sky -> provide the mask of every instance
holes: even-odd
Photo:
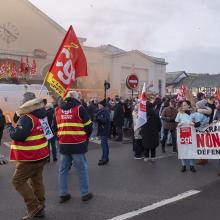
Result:
[[[56,1],[52,0],[29,0],[36,6],[63,27],[66,29],[72,24],[77,36],[87,38],[86,45],[91,46],[98,46],[106,44],[111,44],[122,49],[127,50],[138,49],[148,54],[164,58],[168,61],[167,71],[178,71],[182,70],[193,73],[208,73],[213,74],[220,73],[220,2],[219,0],[83,0],[79,1],[71,0]]]

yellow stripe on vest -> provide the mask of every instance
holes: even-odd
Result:
[[[58,128],[69,127],[83,127],[85,126],[81,123],[61,123],[57,125]]]
[[[87,126],[93,122],[90,120],[82,125]]]
[[[87,133],[84,131],[60,131],[59,130],[58,135],[84,135]]]
[[[11,149],[20,150],[28,150],[26,151],[31,150],[38,150],[48,146],[48,142],[46,142],[40,145],[30,146],[25,146],[11,145]]]
[[[42,133],[41,135],[37,135],[29,136],[25,141],[39,140],[40,139],[44,138],[44,136]]]

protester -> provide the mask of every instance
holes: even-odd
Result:
[[[114,140],[116,136],[116,128],[113,120],[114,118],[115,106],[115,102],[112,100],[111,99],[108,103],[108,106],[110,110],[110,123],[111,121],[110,126],[109,139],[110,137],[111,139],[112,135]]]
[[[43,181],[43,170],[46,163],[49,155],[48,148],[48,142],[44,134],[44,131],[42,127],[41,120],[46,117],[46,113],[42,99],[36,99],[34,94],[29,92],[24,94],[23,104],[18,108],[17,115],[20,116],[15,129],[11,124],[8,129],[10,136],[13,140],[11,144],[10,155],[10,160],[16,161],[16,169],[12,179],[12,182],[15,188],[20,194],[23,198],[26,204],[27,210],[27,214],[23,218],[23,220],[29,219],[33,217],[44,217],[45,213],[44,211],[45,205],[45,191]]]
[[[135,154],[134,159],[141,159],[145,158],[143,156],[143,150],[142,139],[141,132],[141,128],[142,127],[138,128],[134,131],[133,150]],[[132,115],[133,115],[133,125],[135,128],[136,122],[137,124],[138,112],[138,105],[135,105]]]
[[[1,144],[2,137],[3,135],[3,131],[6,124],[5,115],[4,117],[3,112],[1,108],[0,111],[0,146]]]
[[[118,137],[116,140],[117,141],[122,141],[123,137],[123,132],[122,128],[124,123],[124,110],[123,105],[119,97],[116,97],[115,100],[116,104],[114,114],[113,122],[116,127],[116,130]]]
[[[159,145],[159,134],[161,127],[161,122],[159,117],[155,112],[153,104],[149,102],[148,101],[146,105],[147,113],[147,123],[145,123],[142,127],[141,134],[143,143],[144,151],[144,160],[145,162],[150,161],[155,161],[156,153],[156,149]]]
[[[56,109],[56,113],[57,133],[60,152],[59,182],[59,187],[60,203],[63,203],[67,201],[71,198],[68,187],[68,177],[70,168],[73,162],[75,165],[80,185],[81,197],[82,201],[87,201],[92,199],[93,195],[89,191],[89,185],[88,168],[87,161],[85,155],[88,150],[88,139],[91,134],[92,130],[92,122],[88,114],[84,108],[78,100],[78,93],[74,91],[69,91],[67,95],[65,100],[60,100]]]
[[[107,101],[103,100],[98,103],[99,108],[99,111],[97,112],[95,120],[98,124],[98,137],[99,135],[101,140],[102,156],[98,163],[99,166],[106,165],[109,161],[109,150],[108,139],[110,127],[110,111],[106,106],[106,102]]]
[[[96,98],[94,98],[94,101],[93,99],[88,107],[88,113],[93,123],[93,127],[91,137],[90,135],[90,140],[95,140],[93,139],[97,138],[98,126],[97,122],[94,121],[94,119],[98,110],[99,110],[98,107],[98,99]]]
[[[192,120],[191,115],[190,117],[191,111],[191,105],[190,101],[186,100],[187,101],[180,101],[179,104],[179,111],[177,115],[175,121],[179,124],[176,126],[180,127],[181,125],[186,124],[194,126],[195,124]],[[186,171],[186,167],[189,163],[191,173],[192,172],[196,172],[195,166],[194,164],[194,160],[192,159],[182,159],[181,161],[182,165],[181,172],[185,172]]]
[[[161,118],[163,121],[162,125],[163,125],[164,132],[163,135],[164,135],[162,141],[161,140],[162,146],[162,152],[165,152],[165,145],[167,140],[168,134],[169,130],[170,131],[172,139],[173,152],[175,153],[177,152],[176,139],[176,124],[175,119],[177,115],[178,112],[175,106],[175,101],[171,99],[169,102],[169,106],[164,109],[162,113]]]

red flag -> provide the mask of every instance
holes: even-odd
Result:
[[[186,87],[184,85],[180,85],[182,86],[179,88],[179,91],[177,97],[177,101],[182,101],[186,99]]]
[[[46,79],[52,89],[62,97],[64,97],[66,93],[75,80],[77,78],[83,76],[87,76],[87,65],[85,56],[78,40],[75,34],[72,26],[71,25],[60,47],[50,68]]]
[[[147,113],[146,104],[147,100],[146,87],[145,83],[144,83],[142,91],[140,98],[140,102],[138,108],[138,115],[137,119],[134,124],[134,131],[135,131],[139,128],[146,123],[147,123],[147,115],[146,111]]]
[[[30,66],[30,76],[32,76],[36,74],[36,62],[34,58]]]
[[[19,71],[21,77],[22,77],[24,72],[24,65],[22,56],[20,60]]]
[[[24,68],[24,73],[27,74],[28,74],[29,70],[29,68],[28,57],[26,57],[26,60]]]
[[[17,72],[16,65],[13,59],[12,64],[12,71],[10,72],[12,72],[11,76],[14,78],[18,77],[17,76]]]

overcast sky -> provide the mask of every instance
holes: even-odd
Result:
[[[72,24],[78,36],[87,38],[87,45],[92,46],[96,46],[106,44],[111,44],[126,50],[137,49],[160,57],[164,57],[169,64],[166,70],[173,71],[184,70],[188,72],[209,73],[220,73],[220,0],[83,0],[79,1],[71,0],[56,1],[52,0],[29,0],[35,5],[66,29]]]

